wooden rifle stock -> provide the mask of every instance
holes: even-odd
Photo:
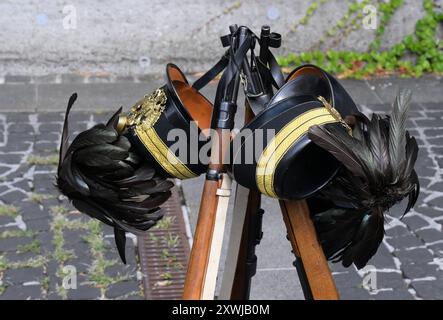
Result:
[[[221,186],[222,180],[210,180],[206,179],[204,185],[195,233],[184,286],[183,299],[188,300],[196,300],[201,299],[203,290],[210,252],[218,202],[217,189]],[[229,130],[225,130],[217,129],[215,134],[212,138],[211,162],[208,167],[219,172],[223,172],[223,162],[226,148],[227,148],[231,138]]]

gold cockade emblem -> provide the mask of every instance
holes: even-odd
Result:
[[[166,92],[162,89],[158,89],[149,95],[145,95],[143,99],[139,101],[132,107],[127,120],[127,124],[131,126],[134,125],[143,125],[144,128],[149,128],[153,127],[160,117],[165,108],[167,99]]]
[[[318,99],[324,106],[328,111],[335,119],[338,122],[347,130],[350,135],[352,135],[352,128],[345,122],[340,114],[337,110],[336,108],[332,107],[330,103],[323,97],[322,96],[318,96]]]

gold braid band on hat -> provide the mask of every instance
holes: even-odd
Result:
[[[174,154],[162,140],[158,135],[154,128],[149,128],[143,124],[136,127],[135,131],[137,135],[149,152],[154,158],[161,167],[172,176],[180,179],[184,179],[196,177],[197,175],[193,172],[178,158]]]
[[[326,108],[316,108],[305,112],[294,119],[283,127],[275,136],[266,147],[259,159],[256,170],[256,180],[259,191],[271,197],[277,197],[274,187],[274,176],[276,168],[281,160],[289,150],[303,135],[307,133],[310,127],[316,125],[320,125],[328,123],[339,122]]]

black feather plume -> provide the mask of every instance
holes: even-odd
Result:
[[[326,256],[335,261],[341,261],[346,268],[354,263],[357,268],[362,268],[376,252],[384,236],[384,212],[407,196],[409,201],[404,215],[415,205],[420,190],[419,181],[414,168],[418,152],[417,141],[405,130],[411,95],[410,91],[400,91],[389,118],[374,114],[370,120],[363,115],[357,115],[351,137],[341,125],[331,124],[309,128],[309,137],[314,143],[328,151],[343,164],[336,177],[312,199],[310,203],[327,199],[332,205],[320,210],[314,206],[313,219]]]
[[[153,226],[162,216],[162,211],[159,206],[165,202],[170,196],[173,183],[162,177],[156,175],[155,169],[142,161],[127,138],[116,130],[121,108],[110,118],[106,124],[99,124],[77,135],[69,146],[68,139],[69,113],[78,95],[73,94],[69,100],[64,122],[60,148],[60,156],[56,180],[58,189],[71,200],[74,206],[80,211],[114,228],[115,243],[122,261],[126,263],[125,252],[126,232],[141,234]]]

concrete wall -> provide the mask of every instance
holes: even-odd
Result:
[[[207,0],[124,0],[1,0],[0,5],[0,75],[37,75],[79,73],[108,73],[112,75],[134,75],[163,72],[164,64],[169,61],[177,63],[187,71],[201,71],[211,65],[223,51],[218,36],[225,34],[229,25],[233,23],[248,25],[258,31],[262,24],[270,24],[273,30],[283,34],[284,46],[278,53],[296,52],[314,47],[325,32],[345,14],[350,1],[330,0],[320,6],[305,26],[298,24],[312,0],[233,1]],[[416,21],[423,15],[422,0],[406,0],[406,5],[396,13],[383,39],[383,46],[387,47],[412,31]],[[321,48],[351,49],[365,50],[374,36],[374,30],[360,29],[345,36],[340,35],[328,39]],[[76,29],[64,29],[63,22],[71,12],[72,5],[76,12]]]

